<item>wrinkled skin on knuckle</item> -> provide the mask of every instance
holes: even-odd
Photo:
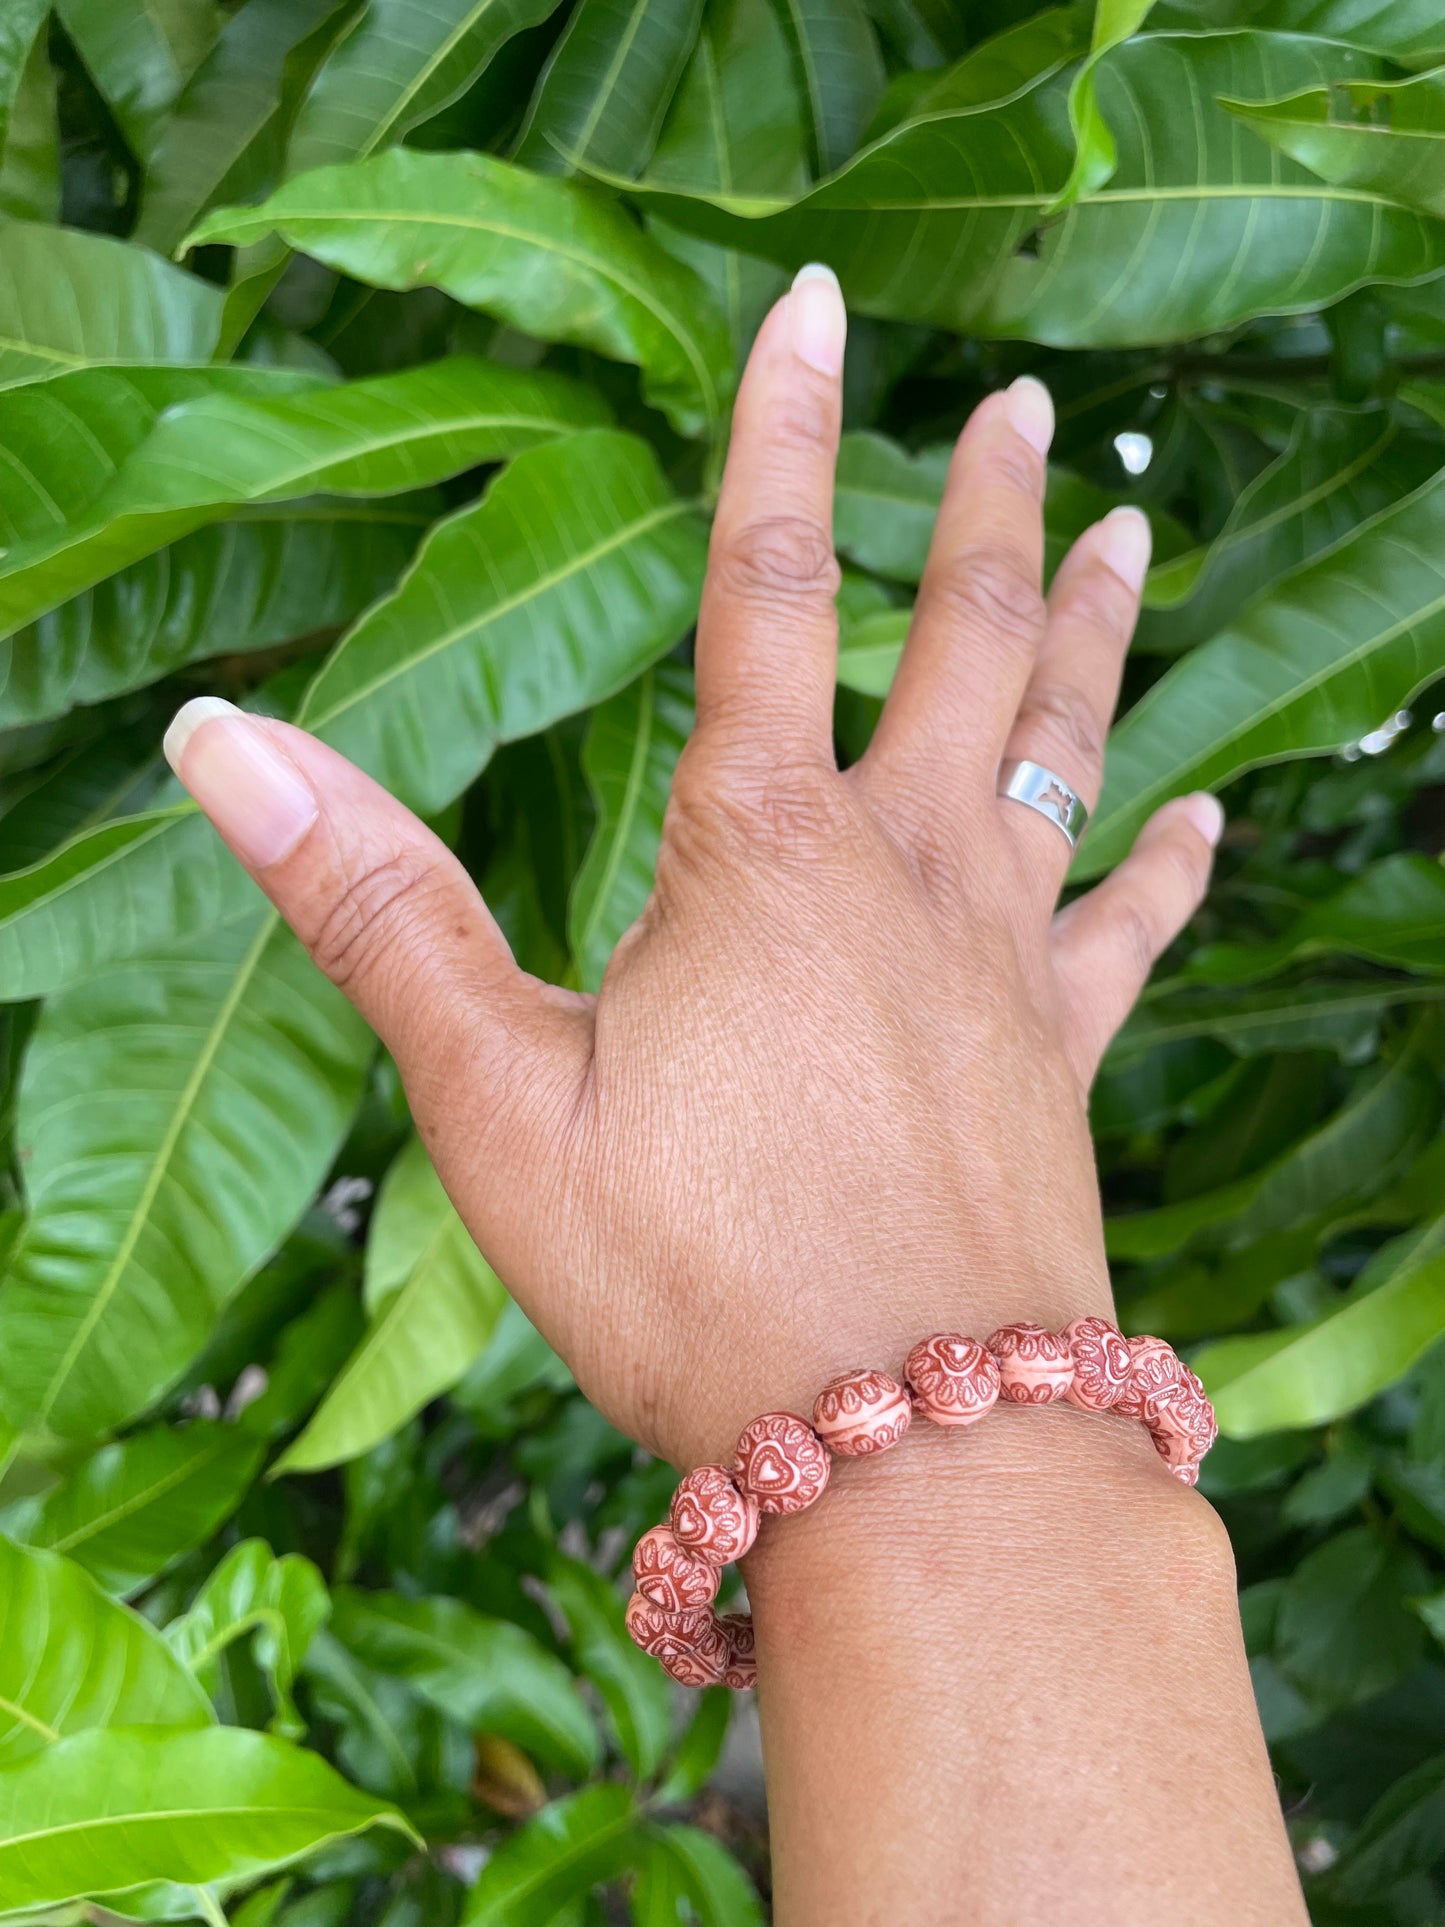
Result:
[[[318,967],[342,989],[354,988],[377,968],[405,969],[418,952],[418,937],[425,928],[436,884],[435,870],[420,853],[408,851],[384,855],[338,880],[328,901],[318,902],[300,934]]]
[[[718,545],[711,560],[711,588],[722,599],[765,608],[833,603],[842,577],[827,531],[805,517],[773,517],[747,524]]]
[[[1102,767],[1105,750],[1105,726],[1096,707],[1081,688],[1059,681],[1048,680],[1029,692],[1020,710],[1016,727],[1020,737],[1039,747],[1032,759],[1057,770],[1073,783],[1093,776]]]
[[[968,635],[986,641],[1001,639],[1014,646],[1032,649],[1042,635],[1045,616],[1042,592],[1030,579],[1020,558],[998,546],[972,546],[959,549],[935,573],[926,586],[930,600],[936,599],[948,621]]]

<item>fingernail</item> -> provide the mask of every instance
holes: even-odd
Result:
[[[315,820],[319,811],[315,796],[296,767],[270,739],[261,723],[221,698],[201,696],[186,703],[175,716],[163,740],[163,752],[176,775],[242,861],[254,868],[266,868],[289,855]]]
[[[837,377],[842,370],[847,330],[846,308],[836,276],[828,266],[813,262],[800,269],[793,282],[789,302],[790,337],[795,354],[824,376]]]
[[[1147,515],[1133,506],[1122,506],[1111,511],[1099,525],[1098,548],[1104,562],[1135,592],[1140,590],[1148,570],[1152,547],[1152,531]]]
[[[1212,848],[1218,844],[1224,827],[1225,814],[1222,806],[1216,797],[1207,792],[1197,792],[1186,797],[1181,805],[1181,812],[1189,817],[1194,826]]]
[[[1051,397],[1046,387],[1034,377],[1025,374],[1016,379],[1006,392],[1010,418],[1016,431],[1042,455],[1047,455],[1053,437],[1055,416]]]

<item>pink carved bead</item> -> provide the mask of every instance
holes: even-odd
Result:
[[[638,1592],[651,1603],[670,1613],[709,1607],[720,1585],[720,1569],[686,1552],[668,1526],[657,1526],[648,1531],[637,1544],[631,1563]]]
[[[1217,1434],[1217,1425],[1212,1406],[1198,1377],[1180,1363],[1177,1376],[1144,1394],[1142,1415],[1158,1450],[1172,1469],[1186,1463],[1198,1463],[1211,1447]]]
[[[640,1648],[658,1660],[674,1679],[687,1686],[701,1687],[721,1682],[727,1658],[727,1642],[710,1610],[668,1614],[639,1593],[632,1594],[625,1615],[628,1634]]]
[[[726,1469],[714,1463],[696,1467],[679,1483],[671,1503],[669,1523],[678,1543],[697,1558],[719,1567],[744,1556],[755,1539],[759,1522],[758,1506],[750,1494],[742,1493]]]
[[[1149,1335],[1140,1335],[1129,1339],[1130,1370],[1124,1389],[1112,1408],[1122,1416],[1146,1421],[1146,1401],[1164,1387],[1177,1381],[1182,1371],[1178,1357],[1166,1341]]]
[[[1074,1379],[1074,1366],[1068,1341],[1038,1324],[1025,1321],[999,1327],[986,1342],[988,1350],[996,1359],[1001,1380],[1000,1395],[1007,1402],[1034,1404],[1052,1403],[1066,1396]]]
[[[726,1655],[723,1683],[734,1690],[748,1690],[755,1687],[757,1679],[754,1626],[751,1616],[745,1613],[718,1615],[715,1622],[725,1641]]]
[[[962,1426],[976,1422],[992,1408],[1000,1394],[1000,1377],[997,1362],[977,1340],[947,1332],[922,1341],[909,1352],[905,1365],[905,1375],[920,1414],[937,1425]]]
[[[832,1453],[842,1456],[862,1456],[884,1451],[899,1441],[911,1423],[912,1407],[907,1390],[889,1375],[874,1369],[860,1369],[842,1375],[830,1381],[815,1400],[812,1416],[814,1429]]]
[[[1200,1473],[1199,1465],[1193,1461],[1179,1466],[1172,1466],[1170,1470],[1174,1476],[1187,1486],[1194,1487],[1198,1484]]]
[[[1069,1348],[1074,1366],[1073,1379],[1065,1395],[1068,1402],[1083,1410],[1102,1411],[1114,1407],[1123,1393],[1131,1365],[1130,1345],[1115,1325],[1099,1317],[1087,1316],[1072,1320],[1059,1335]]]
[[[825,1446],[803,1419],[786,1411],[762,1415],[747,1426],[739,1438],[733,1469],[736,1484],[756,1501],[759,1511],[766,1514],[796,1513],[814,1502],[826,1487],[831,1463]]]

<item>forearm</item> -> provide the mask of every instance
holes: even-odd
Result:
[[[1056,1407],[998,1411],[962,1433],[917,1424],[895,1452],[838,1465],[825,1504],[768,1528],[746,1567],[758,1638],[777,1913],[781,1927],[867,1927],[874,1922],[1085,1923],[1287,1927],[1306,1918],[1270,1775],[1244,1657],[1227,1538],[1204,1500],[1168,1479],[1139,1427]]]

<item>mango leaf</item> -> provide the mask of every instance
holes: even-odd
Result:
[[[414,1838],[402,1816],[349,1785],[319,1756],[269,1736],[234,1728],[214,1727],[155,1736],[144,1729],[97,1730],[76,1735],[0,1775],[0,1903],[9,1908],[39,1908],[96,1893],[115,1893],[162,1879],[194,1887],[251,1880],[335,1841],[381,1824]]]
[[[573,1774],[584,1774],[597,1764],[600,1750],[596,1731],[567,1668],[517,1624],[484,1616],[457,1599],[441,1597],[415,1599],[342,1587],[333,1594],[332,1636],[367,1667],[403,1680],[442,1712],[477,1733],[497,1732],[547,1763]]]
[[[1110,1046],[1105,1059],[1106,1070],[1116,1074],[1153,1051],[1166,1050],[1205,1039],[1219,1042],[1241,1057],[1284,1051],[1328,1049],[1350,1064],[1366,1061],[1373,1053],[1384,1014],[1394,1007],[1438,1003],[1445,995],[1445,986],[1351,979],[1334,982],[1311,982],[1288,988],[1255,992],[1199,990],[1149,999],[1139,1006]]]
[[[1368,867],[1331,896],[1308,909],[1275,941],[1204,946],[1190,958],[1185,975],[1189,980],[1217,985],[1233,985],[1269,976],[1291,965],[1330,955],[1352,955],[1414,971],[1438,971],[1445,967],[1445,866],[1415,853],[1398,853]]]
[[[674,1927],[683,1919],[694,1918],[704,1927],[763,1927],[765,1916],[751,1881],[736,1859],[715,1836],[691,1825],[648,1826],[647,1843],[632,1904],[633,1927]]]
[[[199,529],[68,599],[0,642],[0,729],[41,721],[151,683],[199,659],[248,653],[342,629],[379,596],[393,588],[429,519],[421,505],[427,497],[408,496],[377,504],[319,500],[284,511],[261,506]]]
[[[304,91],[348,12],[359,11],[360,0],[250,0],[227,20],[217,41],[176,102],[150,151],[135,240],[170,255],[204,209],[222,195],[241,200],[266,191],[280,171],[291,124]]]
[[[1339,80],[1273,100],[1224,99],[1221,104],[1255,132],[1322,179],[1342,187],[1371,192],[1437,217],[1445,213],[1445,75],[1429,73],[1406,80]]]
[[[290,395],[209,394],[174,404],[135,446],[106,488],[67,519],[15,544],[0,564],[0,634],[236,504],[285,501],[323,491],[338,496],[385,494],[422,486],[472,466],[514,455],[557,434],[606,419],[605,407],[576,383],[461,357],[338,388],[318,387]],[[18,404],[50,399],[58,381],[21,390]],[[87,400],[95,378],[87,375]]]
[[[88,364],[102,363],[207,361],[216,346],[221,322],[221,291],[148,252],[101,235],[27,222],[0,222],[0,388]]]
[[[1048,210],[1070,179],[1074,156],[1067,129],[1067,65],[1077,43],[1047,16],[1032,28],[1039,73],[1022,91],[983,99],[978,84],[997,81],[994,56],[982,48],[923,96],[917,116],[886,132],[843,169],[798,201],[653,190],[646,183],[613,182],[676,225],[792,267],[819,257],[836,267],[852,307],[866,314],[1071,347],[1143,345],[1234,325],[1254,315],[1314,308],[1369,280],[1409,281],[1445,265],[1445,229],[1375,193],[1329,187],[1246,131],[1214,99],[1260,83],[1284,91],[1344,74],[1369,75],[1370,57],[1300,36],[1143,34],[1103,56],[1095,73],[1099,105],[1117,140],[1118,164],[1109,182],[1048,223]]]
[[[1356,1704],[1404,1677],[1419,1654],[1424,1630],[1405,1602],[1425,1582],[1425,1570],[1414,1554],[1363,1529],[1353,1529],[1330,1540],[1307,1555],[1287,1580],[1279,1598],[1273,1654],[1285,1673],[1316,1704],[1330,1708]]]
[[[1170,669],[1117,725],[1110,739],[1104,794],[1073,871],[1076,877],[1094,876],[1121,858],[1146,817],[1171,795],[1220,784],[1261,763],[1334,750],[1367,734],[1445,666],[1445,479],[1439,476],[1391,509],[1385,510],[1252,603],[1227,629]]]
[[[252,1637],[256,1659],[270,1681],[276,1708],[269,1730],[297,1739],[306,1731],[291,1696],[295,1675],[312,1641],[329,1616],[330,1603],[323,1577],[311,1561],[294,1552],[278,1559],[264,1541],[251,1538],[233,1547],[211,1574],[186,1613],[166,1626],[163,1639],[177,1659],[213,1694],[217,1684],[217,1663],[223,1650],[237,1638]]]
[[[0,1003],[64,990],[100,970],[150,947],[188,940],[261,906],[260,892],[221,844],[200,812],[188,804],[146,811],[83,831],[46,858],[0,879]]]
[[[462,1927],[540,1927],[555,1920],[569,1901],[618,1876],[634,1862],[639,1846],[632,1792],[617,1784],[602,1784],[562,1797],[523,1824],[489,1859],[469,1897]]]
[[[536,733],[558,717],[597,702],[628,682],[681,636],[694,619],[705,559],[705,536],[689,505],[670,495],[651,450],[639,439],[596,429],[518,457],[481,500],[433,530],[395,595],[369,612],[342,641],[309,688],[296,720],[357,761],[415,809],[436,810],[466,787],[500,743]]]
[[[1400,1377],[1445,1331],[1445,1220],[1437,1220],[1382,1249],[1340,1307],[1309,1324],[1271,1333],[1228,1338],[1206,1349],[1193,1361],[1214,1400],[1222,1431],[1237,1437],[1328,1422],[1362,1405]]]
[[[639,173],[653,153],[665,116],[696,39],[702,14],[702,0],[580,0],[540,75],[513,157],[539,173],[569,171],[578,164]]]
[[[547,18],[551,0],[375,0],[355,19],[316,74],[295,122],[287,157],[287,173],[295,175],[319,167],[362,158],[401,143],[410,132],[467,92],[509,38]]]
[[[14,0],[0,19],[0,196],[8,196],[9,148],[16,107],[38,46],[43,58],[42,29],[49,15],[49,0]],[[0,199],[0,205],[6,213],[18,212]]]
[[[874,29],[861,0],[776,0],[792,60],[795,86],[802,107],[807,156],[815,175],[831,174],[854,152],[884,89],[884,68]]]
[[[430,154],[397,149],[344,168],[322,168],[288,182],[257,209],[219,209],[204,220],[187,245],[222,240],[245,246],[275,231],[288,243],[372,286],[400,289],[431,285],[540,339],[572,343],[641,368],[645,394],[684,433],[715,432],[731,386],[732,358],[725,322],[700,279],[639,230],[622,211],[576,183],[542,177],[486,155],[461,153]]]
[[[144,161],[178,93],[205,56],[220,29],[221,17],[215,0],[56,0],[56,11],[98,90],[111,110],[137,158]]]
[[[554,1551],[546,1563],[546,1583],[571,1632],[573,1663],[595,1684],[609,1714],[623,1756],[637,1780],[652,1778],[672,1737],[674,1695],[666,1675],[632,1641],[624,1625],[624,1603],[608,1580],[583,1563]]]
[[[59,219],[61,202],[60,153],[57,78],[50,60],[47,35],[38,31],[8,99],[8,114],[0,112],[0,213],[24,220],[52,223]]]
[[[339,1729],[335,1756],[349,1776],[379,1795],[405,1804],[415,1801],[419,1788],[419,1772],[424,1766],[428,1738],[439,1726],[441,1717],[401,1681],[364,1666],[327,1630],[314,1637],[303,1665],[309,1699],[319,1713]]]
[[[1102,57],[1138,31],[1151,9],[1154,0],[1100,0],[1096,6],[1089,54],[1072,81],[1069,99],[1069,113],[1075,136],[1076,154],[1070,177],[1051,211],[1056,212],[1104,186],[1117,166],[1117,152],[1110,128],[1099,106],[1094,73]]]
[[[1251,597],[1426,481],[1440,464],[1439,446],[1402,430],[1397,418],[1379,408],[1315,408],[1300,411],[1286,447],[1276,460],[1243,487],[1220,534],[1209,544],[1154,563],[1146,587],[1146,608],[1135,647],[1161,653],[1178,654],[1216,633]]]
[[[211,1723],[214,1717],[205,1696],[147,1620],[107,1598],[80,1568],[53,1553],[22,1547],[0,1537],[0,1767],[7,1767],[75,1732],[98,1726],[196,1727]]]
[[[1191,1243],[1238,1250],[1266,1234],[1289,1230],[1327,1213],[1338,1216],[1377,1190],[1407,1162],[1439,1120],[1440,1094],[1437,1079],[1408,1048],[1322,1125],[1265,1166],[1221,1188],[1152,1210],[1113,1216],[1106,1226],[1107,1247],[1112,1258],[1145,1259],[1165,1256]]]
[[[1359,0],[1263,0],[1258,6],[1251,1],[1247,9],[1249,23],[1262,30],[1308,33],[1395,58],[1414,67],[1445,59],[1445,25],[1433,0],[1390,0],[1385,6]],[[1221,12],[1226,19],[1238,16],[1236,7],[1213,0],[1163,0],[1156,10],[1155,21],[1188,28],[1219,25]]]
[[[392,1165],[381,1188],[367,1242],[365,1292],[369,1329],[305,1430],[277,1464],[277,1473],[319,1469],[360,1455],[391,1434],[426,1403],[458,1382],[484,1347],[508,1298],[504,1288],[477,1248],[442,1187],[420,1138],[413,1137]]]
[[[368,1030],[340,993],[316,972],[296,939],[269,915],[233,924],[166,955],[132,963],[47,1002],[26,1060],[17,1110],[31,1212],[0,1290],[0,1407],[12,1423],[82,1437],[103,1432],[146,1408],[199,1350],[222,1306],[297,1220],[330,1163],[358,1097],[373,1045]]]
[[[1321,1891],[1332,1900],[1367,1905],[1413,1875],[1426,1875],[1439,1860],[1439,1845],[1445,1822],[1445,1755],[1437,1755],[1405,1774],[1380,1797],[1344,1846],[1336,1862],[1311,1892]],[[1438,1599],[1422,1603],[1421,1612],[1438,1603]]]
[[[715,1770],[728,1734],[733,1702],[732,1692],[724,1687],[705,1688],[697,1698],[696,1709],[657,1790],[657,1803],[662,1806],[685,1804],[693,1798],[711,1778]]]
[[[596,991],[617,941],[641,913],[650,894],[672,776],[693,722],[693,683],[690,670],[664,663],[594,710],[583,750],[583,767],[596,807],[596,828],[574,883],[568,907],[569,942],[583,988]]]
[[[8,1509],[3,1528],[22,1542],[60,1552],[90,1573],[107,1592],[127,1596],[150,1582],[178,1558],[211,1536],[236,1508],[258,1471],[264,1448],[254,1436],[234,1426],[200,1421],[182,1428],[158,1425],[102,1448],[64,1474],[52,1491]]]

